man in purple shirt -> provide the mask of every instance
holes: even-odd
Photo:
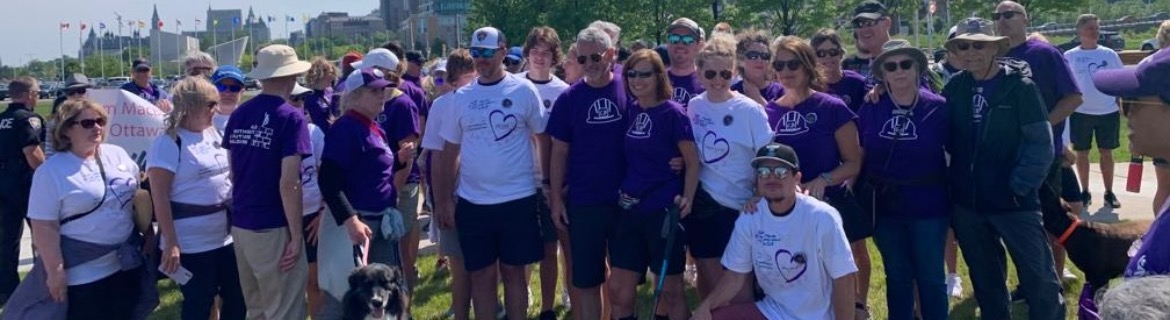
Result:
[[[672,99],[686,107],[692,97],[705,92],[699,80],[695,63],[695,56],[699,50],[705,46],[705,31],[694,21],[686,17],[675,20],[666,30],[669,54],[671,58],[668,68],[668,74],[674,93]]]
[[[249,314],[270,319],[302,319],[306,317],[304,292],[307,279],[307,262],[303,255],[302,200],[300,170],[303,157],[312,153],[304,114],[287,103],[287,97],[296,84],[296,78],[310,69],[310,63],[299,60],[293,48],[283,45],[270,45],[259,50],[257,57],[258,64],[249,75],[261,81],[262,89],[260,94],[240,106],[227,123],[224,134],[233,176],[233,202],[230,216],[240,278]]]
[[[171,110],[168,93],[162,90],[156,85],[151,83],[152,75],[152,69],[149,61],[140,57],[132,62],[132,81],[121,86],[121,89],[141,97],[145,100],[157,106],[165,112]]]
[[[625,116],[628,104],[628,97],[623,84],[610,70],[616,55],[611,39],[600,28],[587,28],[577,35],[577,57],[568,57],[573,64],[583,60],[584,80],[571,85],[556,101],[550,115],[547,131],[552,138],[550,169],[550,203],[553,219],[559,228],[569,230],[573,274],[572,285],[579,292],[574,311],[585,313],[582,318],[595,319],[600,317],[600,285],[606,281],[606,258],[607,242],[611,239],[620,209],[617,205],[618,189],[624,175],[614,170],[625,166],[622,140],[628,121]]]

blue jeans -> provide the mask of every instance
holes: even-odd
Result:
[[[889,320],[915,319],[914,309],[915,301],[914,289],[917,284],[923,320],[948,319],[949,304],[945,281],[944,255],[947,232],[949,228],[949,217],[923,219],[879,217],[876,221],[874,240],[883,258],[887,287],[886,295],[889,311]]]

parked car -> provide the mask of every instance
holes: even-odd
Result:
[[[1162,48],[1162,44],[1156,38],[1152,38],[1142,42],[1142,44],[1140,48],[1142,51],[1151,51]]]
[[[130,78],[128,77],[110,77],[107,82],[107,86],[111,88],[119,88],[123,85],[130,82]]]
[[[259,83],[256,79],[249,77],[245,77],[244,83],[243,84],[246,90],[259,90],[260,88]]]
[[[8,99],[9,95],[9,91],[8,86],[7,84],[0,84],[0,101],[2,101]]]
[[[1105,47],[1118,51],[1125,49],[1125,41],[1118,32],[1112,31],[1100,31],[1099,35],[1098,44]],[[1056,46],[1062,51],[1066,51],[1079,46],[1081,41],[1078,37],[1074,37],[1073,39],[1066,43]]]
[[[38,99],[51,99],[55,97],[55,94],[58,89],[56,84],[48,83],[43,83],[40,87],[40,91],[38,94]]]
[[[1170,13],[1164,12],[1157,12],[1159,13],[1152,14],[1149,18],[1149,19],[1154,20],[1165,20],[1170,19]]]

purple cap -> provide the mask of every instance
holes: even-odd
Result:
[[[1170,80],[1170,50],[1160,50],[1135,68],[1105,70],[1094,73],[1092,77],[1095,87],[1101,92],[1112,96],[1130,98],[1149,96],[1157,96],[1169,104],[1170,102]]]
[[[345,89],[344,93],[348,93],[360,87],[383,88],[390,86],[392,83],[384,78],[384,74],[379,70],[369,68],[353,72],[344,80]]]

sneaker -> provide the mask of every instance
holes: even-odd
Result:
[[[557,320],[557,317],[555,312],[550,310],[545,311],[541,312],[538,319],[541,320]]]
[[[1081,195],[1083,205],[1087,210],[1092,203],[1091,198],[1091,193],[1087,191],[1083,191]]]
[[[948,275],[946,280],[947,290],[950,296],[956,298],[961,298],[963,289],[962,283],[962,279],[958,274],[952,273]]]
[[[569,295],[566,289],[562,288],[560,289],[561,303],[564,307],[566,311],[571,310],[571,300]]]
[[[1010,296],[1012,302],[1015,303],[1021,303],[1025,301],[1024,297],[1018,288],[1011,291]]]
[[[1116,196],[1112,191],[1108,191],[1104,196],[1104,200],[1106,204],[1107,205],[1112,208],[1117,209],[1117,208],[1121,208],[1121,205]]]
[[[1074,280],[1078,279],[1078,276],[1073,273],[1067,268],[1067,267],[1063,269],[1062,275],[1064,280]]]
[[[856,308],[855,313],[855,320],[867,320],[871,319],[870,312],[869,314],[868,308],[865,304],[859,302],[855,303]]]
[[[697,287],[697,267],[692,264],[687,264],[685,268],[684,275],[684,279],[687,284],[693,287]]]

